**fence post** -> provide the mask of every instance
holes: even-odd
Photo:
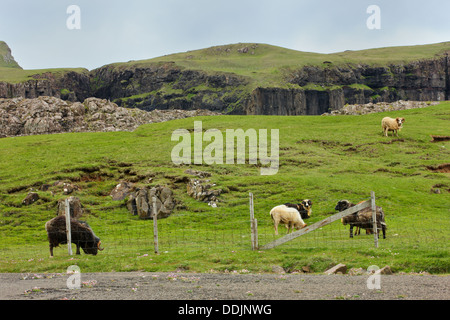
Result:
[[[153,222],[154,230],[153,228],[154,238],[154,242],[155,254],[159,254],[158,234],[157,217],[157,216],[156,197],[154,197],[152,198],[153,202]]]
[[[71,243],[71,225],[70,218],[71,220],[70,213],[70,204],[68,199],[65,199],[65,208],[66,232],[68,249],[68,253],[69,255],[73,255]]]
[[[372,212],[373,230],[374,236],[375,248],[378,248],[378,231],[377,224],[376,211],[375,196],[375,192],[373,191],[371,191],[371,206]]]
[[[252,251],[253,250],[257,250],[258,248],[258,241],[257,226],[257,222],[255,218],[254,217],[254,212],[253,197],[253,193],[249,193],[249,198],[250,214],[251,234]]]

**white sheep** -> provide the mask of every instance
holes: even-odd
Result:
[[[285,224],[287,229],[287,233],[294,229],[294,228],[298,230],[303,228],[307,226],[302,219],[298,210],[288,207],[284,205],[280,205],[273,208],[270,212],[270,214],[274,223],[275,234],[278,235],[278,226],[281,222],[281,224]]]
[[[395,119],[388,117],[386,117],[382,119],[382,126],[383,132],[386,137],[388,136],[388,131],[393,131],[393,135],[395,132],[397,137],[398,137],[398,133],[402,128],[405,121],[405,119],[403,118],[398,117]]]

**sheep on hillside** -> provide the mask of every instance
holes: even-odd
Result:
[[[360,229],[373,230],[372,211],[370,207],[366,208],[342,218],[341,221],[344,225],[350,224],[350,238],[353,238],[353,227],[356,227]],[[386,237],[386,232],[387,226],[385,222],[385,217],[382,207],[376,206],[377,229],[382,231],[384,240]],[[342,200],[338,202],[334,210],[343,211],[356,205],[351,203],[347,200]],[[357,229],[355,234],[359,234],[360,230]]]
[[[382,119],[382,127],[383,133],[387,138],[388,136],[388,131],[393,131],[393,135],[395,133],[398,138],[398,131],[399,131],[403,128],[403,124],[406,120],[403,118],[398,117],[395,119],[388,117],[386,117]]]
[[[308,199],[304,199],[301,203],[297,204],[287,203],[283,204],[288,207],[297,209],[299,212],[301,216],[301,218],[305,220],[306,219],[310,218],[312,211],[312,201]]]
[[[291,208],[284,205],[280,205],[273,208],[270,212],[270,214],[274,223],[275,234],[278,235],[278,226],[281,222],[281,224],[285,224],[287,229],[287,233],[294,229],[298,230],[305,227],[306,225],[302,219],[300,215],[299,211],[294,208]]]

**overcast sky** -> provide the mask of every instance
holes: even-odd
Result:
[[[351,0],[347,1],[315,0],[125,0],[0,0],[0,40],[7,42],[16,61],[25,69],[64,67],[82,67],[93,69],[109,63],[152,58],[167,54],[204,48],[212,46],[242,42],[265,43],[302,51],[326,53],[390,46],[425,44],[450,41],[450,0]],[[366,22],[373,15],[366,10],[370,5],[377,5],[380,9],[381,29],[369,29]],[[67,14],[67,8],[71,5],[77,5],[80,10],[80,29],[68,29],[67,19],[74,25],[73,14]]]

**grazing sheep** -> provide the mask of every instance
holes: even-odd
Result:
[[[76,254],[80,256],[80,246],[86,254],[98,255],[98,250],[103,251],[105,249],[101,247],[101,241],[95,234],[87,222],[81,221],[71,218],[70,220],[72,237],[71,238],[72,243],[76,243]],[[58,216],[46,222],[45,227],[47,233],[49,242],[50,256],[53,257],[53,248],[59,246],[59,244],[67,244],[66,225],[66,216]]]
[[[373,229],[372,212],[371,208],[366,208],[357,212],[342,218],[341,221],[344,225],[350,224],[350,238],[353,238],[353,227],[357,227],[356,235],[360,233],[360,229],[365,229],[367,233],[371,233]],[[385,216],[383,211],[381,207],[377,206],[376,207],[377,229],[382,230],[383,234],[383,239],[387,238],[386,237],[386,232],[387,226],[385,222]],[[347,200],[342,200],[338,202],[334,210],[343,211],[356,205],[351,203]]]
[[[382,127],[383,133],[387,138],[388,136],[388,131],[393,131],[393,135],[395,133],[398,138],[398,133],[402,128],[405,121],[405,119],[403,118],[398,117],[395,119],[388,117],[386,117],[382,119]]]
[[[270,214],[274,223],[275,234],[278,235],[278,224],[285,224],[287,229],[287,233],[294,229],[298,230],[305,227],[306,225],[302,219],[298,210],[297,209],[288,207],[284,205],[280,205],[273,208],[270,212]]]
[[[312,201],[308,199],[306,199],[301,202],[302,203],[296,204],[289,203],[283,204],[288,207],[297,209],[299,212],[301,216],[301,218],[305,220],[306,219],[310,218],[312,211]]]

